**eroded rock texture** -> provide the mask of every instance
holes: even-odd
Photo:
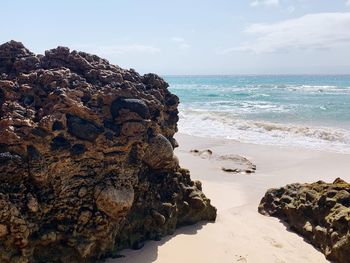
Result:
[[[172,135],[177,131],[178,111],[178,98],[167,90],[167,83],[157,75],[149,74],[141,76],[133,70],[124,70],[97,56],[75,51],[62,47],[46,51],[44,55],[34,55],[20,43],[12,41],[0,46],[0,254],[0,262],[96,262],[99,258],[112,255],[118,249],[128,247],[139,248],[144,240],[156,239],[173,232],[176,227],[202,220],[215,220],[216,210],[202,192],[200,182],[191,181],[188,170],[180,168],[172,149],[177,145]]]
[[[321,181],[310,184],[294,184],[281,188],[268,190],[261,202],[259,208],[260,213],[277,217],[286,222],[294,230],[303,236],[326,255],[326,258],[334,262],[347,263],[350,261],[350,185],[341,179],[336,179],[333,183],[329,184]]]

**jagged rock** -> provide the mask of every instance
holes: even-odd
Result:
[[[282,188],[268,190],[261,202],[258,209],[260,213],[277,217],[286,222],[294,230],[303,236],[325,254],[326,258],[334,262],[345,263],[349,262],[350,254],[350,235],[349,231],[350,223],[350,184],[339,178],[330,184],[321,181],[310,184],[292,184]]]
[[[215,220],[216,210],[202,192],[200,183],[191,181],[189,171],[180,168],[172,149],[178,145],[173,137],[177,129],[178,109],[178,98],[167,90],[168,84],[155,74],[140,75],[133,70],[122,69],[97,56],[60,47],[45,52],[45,55],[35,55],[18,42],[12,41],[0,46],[0,262],[95,262],[104,257],[115,254],[117,250],[125,248],[140,248],[147,239],[159,240],[163,236],[174,232],[176,227],[204,220]]]

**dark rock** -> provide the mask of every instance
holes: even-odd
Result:
[[[178,114],[174,112],[170,112],[169,114],[168,112],[169,117],[167,121],[170,125],[173,125],[177,123],[179,119]]]
[[[28,145],[30,146],[27,146],[27,151],[29,160],[36,160],[40,159],[40,154],[38,150],[32,145]]]
[[[92,122],[70,114],[66,114],[67,120],[67,122],[68,132],[78,138],[83,140],[94,141],[97,137],[98,135],[102,133],[103,130],[94,123]]]
[[[36,136],[43,137],[45,137],[49,135],[49,132],[42,128],[38,127],[37,127],[33,129],[32,130],[32,134]]]
[[[32,95],[26,95],[22,97],[21,102],[26,105],[27,105],[27,106],[32,104],[34,101],[34,96]]]
[[[109,129],[113,131],[116,136],[119,136],[121,131],[121,126],[114,122],[113,120],[105,119],[104,122],[104,127]]]
[[[99,262],[101,258],[117,254],[123,248],[141,248],[146,240],[155,240],[174,232],[177,227],[203,220],[216,220],[216,210],[202,192],[200,183],[191,181],[189,171],[180,168],[172,149],[177,145],[173,137],[176,131],[178,97],[169,92],[167,83],[155,74],[140,75],[133,70],[122,69],[97,56],[60,47],[47,51],[44,56],[33,54],[20,43],[12,41],[0,46],[0,75],[7,80],[0,80],[0,228],[0,263],[19,262],[86,263]]]
[[[39,58],[33,55],[31,56],[29,56],[21,58],[17,60],[16,61],[13,66],[17,73],[18,72],[26,72],[26,73],[36,69],[40,68],[40,63],[41,63]]]
[[[153,169],[158,169],[164,167],[166,167],[173,162],[173,158],[174,156],[173,152],[173,148],[171,144],[168,139],[163,136],[163,135],[160,134],[150,140],[149,145],[146,150],[143,160],[145,163]]]
[[[84,144],[74,144],[71,149],[71,153],[74,155],[79,155],[85,152],[86,150],[86,148]]]
[[[145,244],[145,243],[141,241],[137,241],[130,247],[134,250],[139,250],[143,248]]]
[[[1,107],[5,100],[5,95],[2,89],[0,89],[0,107]]]
[[[349,262],[350,252],[350,236],[349,232],[350,220],[350,210],[349,206],[350,202],[350,195],[348,191],[350,190],[350,185],[343,180],[338,178],[331,185],[321,181],[311,184],[294,184],[281,188],[268,190],[261,202],[258,209],[261,214],[275,216],[285,221],[295,231],[303,236],[325,254],[326,258],[334,262],[344,263]]]
[[[63,130],[65,127],[62,122],[58,121],[54,121],[53,125],[52,126],[52,130],[55,131]]]
[[[148,119],[150,115],[148,107],[145,102],[139,99],[123,98],[119,98],[112,102],[112,103],[110,111],[111,111],[111,115],[115,118],[120,115],[119,114],[119,110],[123,109],[127,109],[138,114],[138,115],[144,119]]]
[[[170,96],[166,101],[166,104],[169,106],[173,106],[178,104],[179,102],[179,100],[177,96],[176,95],[172,95],[174,96]]]
[[[61,136],[57,136],[52,139],[51,145],[51,149],[54,150],[62,150],[69,149],[71,145],[70,143],[65,137]]]
[[[3,73],[12,73],[10,72],[14,70],[14,65],[16,61],[22,58],[28,57],[34,55],[29,50],[24,47],[22,43],[14,41],[11,41],[0,45],[0,72]]]
[[[113,136],[114,136],[112,132],[107,132],[109,131],[105,132],[104,134],[106,138],[107,139],[112,141],[113,140]]]

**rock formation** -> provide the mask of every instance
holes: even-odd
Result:
[[[330,184],[321,181],[310,184],[292,184],[282,188],[268,190],[261,202],[259,208],[260,213],[277,217],[284,221],[295,231],[300,234],[326,255],[326,258],[333,262],[348,263],[350,258],[350,235],[349,231],[350,227],[350,185],[339,178]]]
[[[221,166],[221,170],[228,173],[239,174],[252,174],[256,172],[256,165],[251,162],[250,160],[245,157],[238,155],[234,154],[220,155],[215,154],[212,150],[209,149],[203,150],[194,149],[190,151],[190,153],[203,159],[213,159],[219,162]]]
[[[60,47],[45,52],[45,55],[35,55],[18,42],[13,41],[0,45],[0,258],[0,262],[95,262],[101,258],[114,255],[117,250],[128,247],[140,248],[145,240],[157,240],[163,236],[174,232],[176,227],[204,220],[215,220],[216,210],[201,191],[201,183],[191,181],[188,170],[180,168],[172,149],[178,145],[172,135],[177,131],[178,111],[178,98],[167,90],[168,84],[155,74],[140,75],[133,70],[122,69],[97,56]]]

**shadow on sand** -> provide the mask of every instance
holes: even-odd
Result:
[[[324,254],[324,252],[318,247],[314,244],[295,228],[287,223],[287,222],[281,219],[279,219],[279,222],[283,224],[288,232],[292,233],[302,238],[304,242],[308,243],[309,244],[315,248],[313,249],[315,249],[321,253]],[[334,261],[330,261],[328,262],[335,263]]]
[[[209,222],[200,222],[193,225],[180,227],[180,228],[176,230],[174,234],[167,236],[163,237],[160,241],[147,241],[142,249],[138,250],[125,249],[119,252],[120,258],[109,258],[103,263],[131,263],[129,262],[138,263],[148,263],[155,262],[158,257],[158,247],[163,245],[169,241],[176,236],[181,235],[194,235],[207,224],[212,224]]]

